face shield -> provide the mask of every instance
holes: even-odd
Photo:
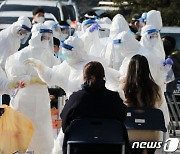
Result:
[[[43,49],[47,50],[51,52],[53,52],[53,34],[52,30],[48,29],[40,29],[41,37],[41,41]]]
[[[158,29],[151,29],[147,30],[147,33],[150,40],[154,39],[158,39],[159,35],[157,34],[159,33]]]
[[[64,59],[67,61],[69,61],[74,58],[73,57],[72,54],[73,56],[73,51],[72,51],[74,47],[65,43],[61,41],[60,44],[61,49],[62,47],[62,53],[64,57]]]
[[[60,29],[61,31],[60,36],[60,40],[63,41],[69,37],[70,35],[71,37],[71,27],[66,25],[60,25]]]
[[[21,44],[25,44],[30,35],[31,30],[32,29],[26,26],[27,25],[22,25],[20,29],[18,30],[17,34],[20,39]]]
[[[58,39],[60,39],[61,32],[60,25],[58,24],[54,24],[52,27],[53,32],[53,36],[57,38]]]

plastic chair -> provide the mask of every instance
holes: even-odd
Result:
[[[120,152],[123,154],[125,153],[125,140],[123,136],[123,128],[121,122],[117,120],[105,119],[77,119],[72,122],[70,126],[70,129],[68,137],[67,146],[67,153],[70,154],[71,150],[71,146],[76,145],[84,146],[89,145],[91,148],[92,146],[91,150],[93,149],[93,145],[100,146],[98,145],[102,145],[103,150],[109,145],[118,145],[116,146],[120,147]],[[91,153],[95,153],[98,151],[93,151],[95,152],[89,152]]]
[[[166,130],[165,124],[163,112],[159,109],[152,108],[134,107],[128,107],[127,110],[127,115],[125,123],[127,130],[147,130],[162,131],[163,133],[163,143],[165,142],[167,129]]]

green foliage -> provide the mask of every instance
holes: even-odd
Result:
[[[166,26],[180,26],[180,13],[179,9],[180,5],[180,0],[126,0],[128,3],[128,5],[126,6],[122,5],[122,4],[125,0],[112,0],[115,2],[118,4],[119,4],[120,9],[120,13],[126,17],[128,19],[130,19],[133,14],[137,13],[142,14],[143,12],[147,12],[153,9],[155,10],[159,10],[161,13],[161,14],[163,21],[163,25]],[[126,11],[125,10],[129,13],[127,14],[122,14]]]

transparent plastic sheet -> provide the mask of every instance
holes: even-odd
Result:
[[[2,108],[4,109],[4,113],[0,117],[0,153],[3,154],[11,154],[19,150],[24,152],[27,150],[33,135],[34,130],[32,122],[25,116],[22,114],[14,110],[10,107],[6,105],[2,105],[0,108]]]

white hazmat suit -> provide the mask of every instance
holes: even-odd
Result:
[[[6,29],[2,30],[0,33],[0,48],[1,46],[0,53],[0,65],[4,71],[5,69],[5,63],[7,58],[11,55],[18,51],[18,50],[20,46],[21,40],[23,40],[23,38],[28,37],[24,34],[20,35],[18,35],[18,31],[25,28],[25,30],[29,31],[30,33],[31,28],[31,24],[30,19],[24,16],[20,16],[16,22],[15,22],[10,26]]]
[[[93,24],[89,27],[87,28],[85,32],[80,38],[83,40],[85,48],[84,46],[84,50],[85,49],[87,54],[91,56],[98,57],[102,58],[102,56],[103,58],[105,54],[104,50],[105,51],[106,44],[105,42],[101,42],[100,37],[100,29],[99,31],[100,27],[99,24],[95,23]]]
[[[27,116],[32,120],[34,127],[35,131],[30,145],[28,150],[32,150],[37,154],[51,154],[53,146],[53,141],[52,126],[50,108],[50,100],[48,90],[46,85],[39,79],[36,71],[29,65],[24,65],[24,61],[29,58],[35,58],[40,60],[48,66],[51,67],[54,65],[54,57],[52,53],[51,45],[52,35],[52,30],[48,29],[45,25],[41,24],[35,24],[32,29],[32,36],[28,46],[11,56],[7,59],[6,68],[7,75],[9,79],[19,80],[19,78],[23,78],[27,84],[25,88],[20,89],[14,99],[11,103],[11,105],[15,110],[19,111]]]
[[[52,20],[48,20],[44,22],[44,26],[45,25],[50,29],[53,31],[53,37],[58,38],[56,39],[60,39],[60,32],[61,34],[60,25],[58,23]]]
[[[105,54],[105,59],[107,60],[108,64],[108,66],[114,69],[119,70],[120,65],[121,65],[124,58],[120,53],[121,52],[116,51],[116,49],[115,45],[113,41],[118,34],[123,31],[130,31],[128,24],[124,17],[120,14],[118,14],[113,18],[112,23],[110,29],[110,34],[107,44]]]

